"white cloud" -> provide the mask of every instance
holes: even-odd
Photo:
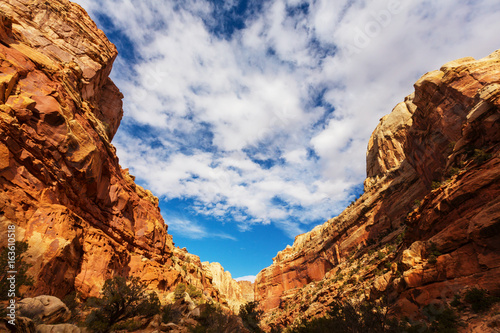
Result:
[[[210,238],[218,238],[236,240],[236,238],[232,236],[225,233],[209,232],[205,227],[200,225],[195,222],[185,219],[178,219],[174,218],[168,220],[169,230],[173,230],[178,234],[187,238],[195,239]]]
[[[256,276],[252,275],[247,275],[249,276],[238,277],[240,278],[235,278],[236,281],[249,281],[253,283],[255,282]]]
[[[214,8],[207,0],[190,0],[182,2],[110,0],[105,1],[79,0],[90,13],[104,13],[110,17],[116,30],[129,39],[139,57],[134,60],[118,58],[112,77],[125,95],[125,119],[114,141],[122,165],[129,168],[145,186],[164,199],[192,197],[195,201],[194,211],[237,222],[242,231],[257,223],[274,223],[291,237],[309,228],[307,224],[324,220],[340,212],[352,198],[352,187],[361,184],[365,176],[365,154],[368,138],[382,116],[386,114],[411,91],[413,83],[424,73],[438,68],[447,61],[466,56],[483,57],[500,47],[500,4],[493,0],[464,1],[444,0],[437,2],[415,0],[339,1],[272,0],[265,2],[263,10],[247,18],[245,28],[224,39],[210,32],[222,17],[212,17]],[[191,222],[184,223],[202,238],[211,233]],[[308,3],[308,10],[289,15],[290,7]],[[134,133],[138,125],[149,126],[142,135]],[[236,6],[232,0],[226,9]]]

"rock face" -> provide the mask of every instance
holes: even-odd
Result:
[[[250,302],[254,301],[254,285],[252,282],[248,281],[238,281],[238,284],[241,290],[241,292],[244,303]]]
[[[33,266],[29,272],[34,276],[36,283],[26,294],[31,295],[54,295],[61,298],[71,291],[76,289],[83,297],[98,296],[105,280],[113,276],[138,276],[161,293],[170,291],[180,282],[192,284],[217,300],[218,294],[203,271],[199,258],[175,248],[158,208],[158,198],[134,183],[134,177],[120,167],[114,148],[110,142],[118,127],[122,114],[122,94],[108,77],[117,51],[79,5],[63,0],[51,1],[9,0],[0,2],[0,228],[7,231],[7,225],[15,224],[17,239],[29,241],[28,260]],[[6,239],[2,238],[0,245],[5,245]]]
[[[229,307],[233,312],[238,313],[241,305],[254,300],[253,289],[251,282],[247,281],[238,282],[234,280],[229,272],[224,270],[221,264],[215,262],[211,263],[207,262],[202,263],[203,268],[207,275],[212,277],[212,282],[215,287],[225,299]]]
[[[334,298],[376,299],[385,293],[404,315],[416,315],[418,309],[436,300],[445,301],[467,286],[478,286],[496,294],[500,294],[500,93],[500,50],[483,59],[464,58],[444,65],[441,69],[424,75],[415,85],[415,92],[395,107],[392,113],[382,118],[368,144],[365,193],[342,213],[306,234],[297,236],[293,245],[278,253],[272,265],[259,273],[255,285],[255,297],[267,314],[265,323],[289,324],[298,318],[321,315]]]

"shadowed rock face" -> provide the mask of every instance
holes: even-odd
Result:
[[[364,194],[341,214],[305,234],[297,236],[293,246],[279,252],[272,265],[259,273],[255,285],[255,297],[270,316],[264,322],[287,324],[300,317],[309,318],[324,313],[325,307],[335,299],[347,297],[355,300],[376,299],[385,293],[400,309],[400,314],[412,315],[421,307],[437,299],[445,300],[466,286],[478,286],[500,294],[500,121],[500,51],[483,59],[464,58],[444,65],[440,70],[428,73],[415,84],[415,92],[395,107],[393,111],[382,119],[370,138],[367,155],[367,176]]]
[[[80,6],[65,0],[53,1],[10,0],[0,2],[0,228],[7,231],[7,225],[15,223],[17,239],[29,241],[28,260],[33,266],[29,272],[35,276],[35,286],[27,293],[33,295],[47,294],[61,297],[75,289],[84,296],[97,296],[106,279],[116,275],[137,275],[149,283],[151,288],[166,292],[182,281],[191,284],[217,299],[219,293],[211,288],[211,281],[203,272],[199,258],[175,248],[159,210],[157,197],[134,183],[134,177],[120,167],[114,148],[110,142],[116,131],[122,116],[122,95],[108,76],[117,53],[116,48],[96,26]]]

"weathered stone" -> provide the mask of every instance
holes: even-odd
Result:
[[[389,285],[390,279],[391,281],[392,272],[389,272],[385,274],[376,278],[373,285],[374,285],[374,287],[377,291],[382,292],[386,290],[388,285]]]
[[[18,307],[20,315],[34,320],[38,322],[46,323],[47,324],[64,322],[70,318],[71,314],[68,308],[61,300],[56,297],[44,295],[31,298],[25,298],[18,302]]]
[[[190,312],[188,316],[190,317],[199,318],[201,314],[200,308],[198,307],[195,308],[191,311]]]
[[[402,265],[406,265],[407,269],[414,267],[417,264],[421,263],[425,252],[425,245],[422,241],[417,241],[412,244],[409,248],[409,249],[403,251],[403,257],[401,261]]]
[[[176,251],[158,206],[158,199],[135,183],[127,170],[122,170],[111,141],[119,125],[122,115],[122,94],[108,77],[117,54],[116,49],[80,6],[67,0],[44,1],[17,0],[0,2],[0,104],[0,210],[2,214],[1,225],[5,230],[7,224],[15,224],[17,239],[29,242],[26,261],[33,265],[29,271],[35,281],[34,286],[25,292],[29,295],[47,294],[62,297],[75,289],[84,298],[99,295],[105,280],[114,276],[139,276],[152,289],[158,291],[162,299],[180,283],[190,284],[205,292],[213,299],[218,300],[218,291],[213,288],[210,280],[203,272],[199,258]],[[6,245],[6,238],[1,238],[0,246]],[[190,266],[189,271],[184,273],[183,266]]]
[[[325,309],[335,299],[358,299],[360,282],[371,289],[373,297],[379,297],[382,290],[387,290],[396,306],[400,306],[402,315],[412,316],[420,308],[437,299],[443,299],[467,286],[476,285],[500,294],[500,232],[500,155],[500,51],[482,59],[467,58],[445,64],[440,70],[428,73],[415,83],[415,92],[394,108],[392,113],[382,118],[368,144],[365,193],[338,216],[307,233],[297,237],[293,245],[279,252],[272,264],[258,274],[255,285],[255,298],[266,312],[265,323],[289,324],[299,317],[305,318],[302,312],[311,303],[323,304]],[[357,283],[340,279],[338,274],[330,274],[329,270],[348,269],[352,253],[359,253],[358,258],[369,249],[381,249],[394,241],[404,228],[405,234],[402,244],[389,262],[375,262],[378,270],[391,267],[391,271],[380,277],[372,273],[375,268],[366,270]],[[309,294],[316,289],[312,285],[323,279],[334,282],[312,299]],[[298,302],[304,302],[304,307],[286,310]],[[389,274],[399,276],[400,272],[404,274],[390,282]],[[326,312],[319,308],[314,311],[319,315]],[[380,251],[381,257],[391,254]],[[401,266],[394,264],[400,259]]]
[[[211,263],[207,262],[203,262],[202,265],[205,272],[212,277],[212,282],[213,284],[225,298],[228,302],[229,307],[231,308],[233,312],[238,313],[241,305],[254,300],[253,290],[253,286],[250,282],[246,281],[236,282],[231,276],[230,272],[224,270],[224,269],[219,263],[215,262]],[[245,295],[242,289],[244,285],[246,294]],[[241,282],[248,282],[245,284]]]

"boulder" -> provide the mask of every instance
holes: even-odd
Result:
[[[58,297],[43,295],[32,298],[27,298],[23,299],[18,303],[20,315],[27,317],[36,321],[48,324],[64,322],[71,317],[71,313],[67,307]]]
[[[417,264],[422,262],[422,258],[425,252],[425,244],[421,241],[416,241],[406,250],[404,250],[403,255],[401,262],[408,269],[413,267]]]

